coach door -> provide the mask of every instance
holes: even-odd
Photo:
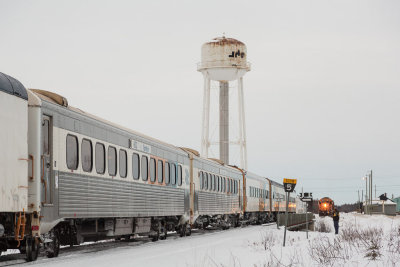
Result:
[[[41,204],[53,204],[53,197],[51,187],[52,189],[51,170],[52,166],[51,161],[51,155],[52,147],[51,149],[52,140],[52,136],[51,117],[43,115],[42,124],[42,130],[41,151],[42,155],[41,156]]]

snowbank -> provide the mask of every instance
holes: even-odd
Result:
[[[282,247],[284,227],[279,230],[274,226],[252,226],[182,238],[169,239],[152,243],[147,243],[137,246],[126,246],[95,252],[75,254],[65,254],[61,253],[59,258],[53,259],[42,258],[32,264],[40,264],[40,266],[96,266],[100,267],[119,266],[164,266],[200,267],[207,266],[283,266],[348,266],[399,266],[400,260],[400,217],[389,217],[382,215],[371,215],[351,214],[341,214],[339,234],[335,236],[333,232],[333,223],[330,217],[317,218],[317,225],[325,224],[332,231],[326,233],[310,232],[308,241],[305,232],[287,232],[286,247]]]

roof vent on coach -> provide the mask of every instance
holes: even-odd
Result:
[[[198,157],[200,157],[200,153],[196,150],[189,148],[184,147],[180,147],[181,149],[187,152],[189,152],[193,154]]]
[[[36,94],[43,99],[48,100],[62,106],[67,107],[68,107],[68,102],[66,98],[55,93],[43,90],[37,89],[29,89],[32,91]]]

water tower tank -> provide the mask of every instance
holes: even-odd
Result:
[[[232,38],[220,37],[213,39],[213,40],[202,45],[201,52],[201,62],[198,66],[198,71],[203,72],[207,72],[209,79],[217,81],[230,81],[235,80],[243,76],[246,72],[250,70],[250,65],[247,61],[247,50],[246,45],[242,42]]]

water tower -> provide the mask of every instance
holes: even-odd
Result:
[[[229,145],[238,145],[240,150],[240,160],[241,168],[247,169],[247,156],[246,141],[245,120],[243,96],[243,77],[250,69],[250,65],[247,61],[247,50],[245,44],[237,40],[223,36],[214,39],[202,45],[201,52],[201,61],[198,65],[198,71],[202,73],[204,78],[204,87],[202,132],[201,153],[203,157],[208,157],[210,147],[211,143],[209,133],[210,111],[210,87],[211,81],[215,81],[219,83],[219,142],[218,140],[220,160],[229,165]],[[229,140],[229,82],[237,80],[238,96],[238,108],[239,140]]]

